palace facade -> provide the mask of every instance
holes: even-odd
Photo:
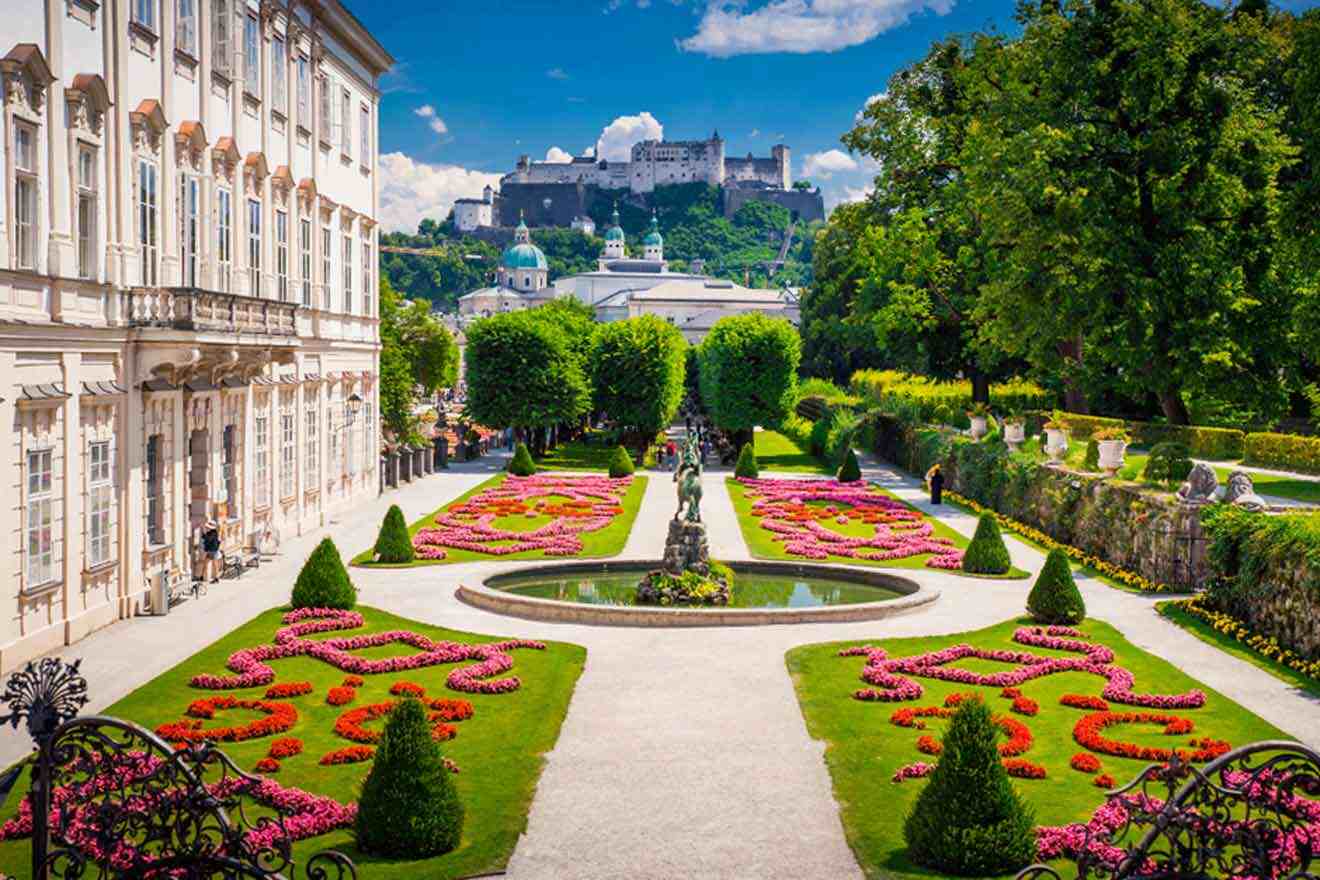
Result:
[[[148,608],[153,580],[188,581],[199,568],[199,533],[207,518],[218,520],[226,553],[250,552],[323,525],[332,513],[379,493],[377,265],[377,79],[393,64],[390,56],[338,0],[9,0],[0,54],[0,173],[0,463],[10,498],[0,504],[0,529],[9,551],[0,554],[0,671]]]

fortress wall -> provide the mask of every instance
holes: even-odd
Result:
[[[502,226],[512,227],[517,225],[521,211],[527,224],[532,227],[554,226],[568,228],[575,217],[587,213],[590,185],[571,183],[515,183],[509,182],[502,185],[497,222]],[[551,202],[547,208],[546,199]]]
[[[744,203],[751,202],[767,202],[780,205],[796,215],[800,221],[823,221],[825,217],[823,198],[819,191],[777,190],[725,188],[723,193],[724,201],[724,216],[730,219]]]

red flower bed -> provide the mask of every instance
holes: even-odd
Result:
[[[187,713],[195,718],[212,718],[217,710],[237,708],[254,710],[264,713],[266,717],[255,720],[245,725],[203,729],[200,721],[181,721],[162,724],[155,730],[158,735],[171,742],[196,742],[207,741],[238,742],[272,735],[290,730],[298,722],[298,713],[291,704],[258,700],[240,700],[230,696],[219,696],[196,701],[189,706]]]
[[[265,699],[284,699],[311,693],[313,689],[312,683],[305,681],[278,683],[269,687],[265,693]]]
[[[1004,687],[1000,694],[1003,698],[1014,699],[1022,695],[1020,689],[1013,687]]]
[[[998,749],[1002,757],[1014,757],[1022,754],[1031,748],[1034,739],[1028,727],[1020,721],[1004,716],[996,716],[994,720],[997,725],[1009,735],[1008,741],[999,744]]]
[[[923,735],[918,738],[916,746],[917,750],[925,754],[934,755],[939,755],[942,751],[942,744],[932,736],[928,735]]]
[[[1166,725],[1164,731],[1164,735],[1185,735],[1192,732],[1194,725],[1192,719],[1178,718]]]
[[[954,693],[947,696],[944,701],[943,705],[950,708],[955,707],[965,700],[970,699],[979,699],[978,695],[971,693]]]
[[[1085,716],[1076,723],[1073,734],[1076,741],[1085,748],[1095,752],[1146,761],[1170,761],[1177,753],[1184,761],[1201,762],[1212,760],[1230,750],[1229,743],[1211,739],[1192,740],[1193,750],[1164,748],[1138,745],[1107,738],[1102,734],[1106,728],[1122,724],[1155,724],[1167,727],[1177,722],[1192,725],[1188,719],[1166,714],[1141,712],[1134,713],[1097,712]]]
[[[409,696],[421,698],[425,695],[425,688],[420,685],[407,681],[400,681],[392,685],[389,691],[390,695],[401,696]]]
[[[1023,723],[1007,716],[994,716],[994,723],[1008,735],[1008,740],[999,744],[998,749],[1002,757],[1014,757],[1022,754],[1032,747],[1033,739],[1030,729]],[[914,707],[896,710],[890,717],[890,722],[897,726],[918,729],[925,729],[925,724],[919,719],[931,717],[947,718],[952,716],[954,710],[946,707]],[[928,754],[938,754],[938,751],[930,751],[922,747],[923,741],[928,740],[938,747],[940,743],[932,737],[924,736],[918,740],[918,749]],[[968,695],[950,695],[954,696],[970,696]]]
[[[1109,705],[1105,700],[1095,696],[1072,694],[1064,694],[1060,700],[1061,705],[1076,708],[1087,709],[1093,711],[1105,711],[1109,710]]]
[[[351,746],[332,751],[322,756],[319,760],[319,764],[325,766],[364,762],[370,760],[374,757],[375,749],[371,747],[358,745],[359,746]]]
[[[1036,701],[1022,695],[1018,695],[1013,700],[1011,708],[1013,712],[1027,716],[1034,716],[1038,714],[1039,706]]]
[[[259,760],[256,764],[254,768],[256,772],[269,774],[278,772],[281,766],[278,760],[268,757]]]
[[[918,729],[925,729],[925,725],[921,718],[932,717],[950,717],[953,713],[949,709],[941,707],[920,707],[918,708],[905,708],[897,710],[890,716],[890,722],[897,726]]]
[[[345,677],[342,683],[342,687],[353,688],[363,687],[364,683],[364,679],[362,677],[355,675],[350,675]]]
[[[1026,779],[1044,779],[1047,775],[1046,769],[1041,765],[1021,758],[1011,758],[1001,761],[1009,776]]]
[[[1098,758],[1089,753],[1077,753],[1070,759],[1070,766],[1075,770],[1089,774],[1098,772],[1101,768],[1101,764]]]
[[[300,754],[303,750],[303,743],[300,739],[289,737],[276,739],[271,745],[268,754],[268,758],[279,759],[291,757]]]
[[[334,706],[346,705],[354,700],[357,692],[354,688],[343,686],[331,687],[327,693],[326,700],[327,704]]]
[[[1111,789],[1116,786],[1116,782],[1114,778],[1107,774],[1103,774],[1096,776],[1093,780],[1093,784],[1097,787],[1105,789]]]
[[[381,732],[367,729],[364,725],[368,722],[388,715],[398,704],[397,700],[360,707],[343,713],[336,721],[334,728],[336,734],[358,743],[374,743],[380,740]],[[430,719],[433,723],[432,735],[435,740],[442,741],[454,738],[457,734],[457,728],[446,722],[464,720],[473,716],[472,704],[462,700],[437,699],[428,703],[431,709]]]

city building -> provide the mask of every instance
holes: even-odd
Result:
[[[555,290],[548,286],[548,266],[545,255],[540,248],[531,242],[530,233],[525,223],[521,221],[515,231],[514,241],[503,253],[494,286],[477,290],[460,297],[458,301],[460,317],[486,317],[499,312],[530,308],[544,303],[555,297]]]
[[[337,0],[8,0],[0,69],[5,99],[0,150],[0,444],[12,498],[0,507],[0,527],[10,551],[0,555],[0,574],[10,585],[0,631],[0,672],[124,617],[147,612],[152,584],[200,574],[199,533],[206,520],[217,519],[226,553],[243,554],[322,525],[333,512],[378,494],[377,143],[378,77],[393,64],[390,55]]]
[[[453,210],[455,227],[461,232],[470,232],[482,227],[491,227],[496,225],[496,196],[490,185],[485,185],[482,198],[460,198],[455,201]]]

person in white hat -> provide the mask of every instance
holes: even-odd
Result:
[[[204,526],[202,537],[202,548],[205,560],[203,576],[213,584],[218,582],[218,573],[222,556],[220,536],[217,522],[209,517]]]

